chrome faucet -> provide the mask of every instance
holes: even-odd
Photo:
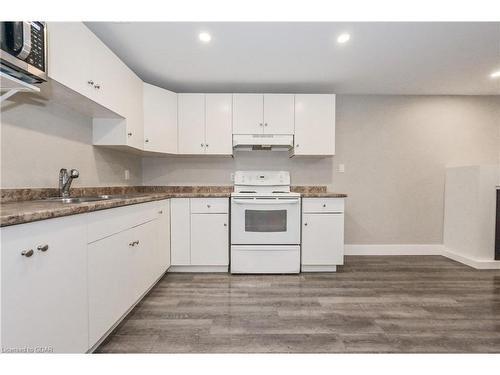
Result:
[[[68,197],[70,196],[69,192],[73,179],[78,178],[79,174],[78,170],[74,169],[71,169],[69,175],[67,169],[63,168],[61,168],[59,174],[59,186],[60,196],[63,197]]]

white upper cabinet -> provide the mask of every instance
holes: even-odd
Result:
[[[178,150],[179,154],[205,154],[205,94],[178,94]]]
[[[293,135],[294,131],[294,94],[233,94],[233,134],[272,134]]]
[[[231,94],[178,94],[178,154],[202,154],[231,155],[232,153]]]
[[[295,138],[294,155],[315,155],[326,156],[335,154],[335,95],[331,94],[297,94],[295,97]]]
[[[90,32],[84,24],[80,22],[54,22],[49,24],[47,29],[48,41],[48,74],[50,78],[83,95],[90,98],[94,93],[94,88],[91,84],[91,78],[89,72],[89,66],[91,62],[91,52],[95,47],[95,40],[89,36]]]
[[[264,134],[294,135],[294,94],[264,94]]]
[[[232,155],[232,94],[206,94],[205,99],[206,120],[205,141],[207,154],[224,155]]]
[[[263,98],[263,94],[233,94],[233,134],[258,134],[263,133],[263,116],[264,118]]]
[[[177,153],[177,94],[173,92],[145,83],[144,82],[143,91],[144,129],[144,150],[154,152],[174,154]]]

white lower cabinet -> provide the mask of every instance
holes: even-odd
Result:
[[[344,262],[344,203],[342,198],[303,198],[302,234],[302,271],[308,272],[315,271],[321,272],[326,271],[335,271],[337,265],[342,265]]]
[[[87,264],[87,248],[85,215],[77,215],[69,217],[61,218],[1,228],[1,327],[1,347],[4,352],[14,351],[43,352],[63,352],[82,353],[88,350]]]
[[[227,266],[229,263],[229,247],[228,214],[223,213],[217,214],[211,214],[203,213],[201,214],[191,214],[191,264],[201,266]]]
[[[172,271],[227,271],[229,263],[229,203],[228,198],[178,198],[171,200],[171,237]]]

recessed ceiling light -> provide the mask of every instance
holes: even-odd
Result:
[[[205,43],[207,43],[211,41],[211,35],[209,33],[205,32],[201,32],[199,35],[199,40]]]
[[[493,78],[500,78],[500,70],[499,70],[497,71],[496,71],[490,74],[490,77]]]
[[[341,33],[337,38],[337,42],[341,44],[343,44],[349,41],[350,39],[350,34],[348,33]]]

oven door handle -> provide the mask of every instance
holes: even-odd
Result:
[[[231,202],[238,204],[259,205],[271,205],[292,204],[298,204],[300,200],[298,199],[238,199],[234,198]]]

